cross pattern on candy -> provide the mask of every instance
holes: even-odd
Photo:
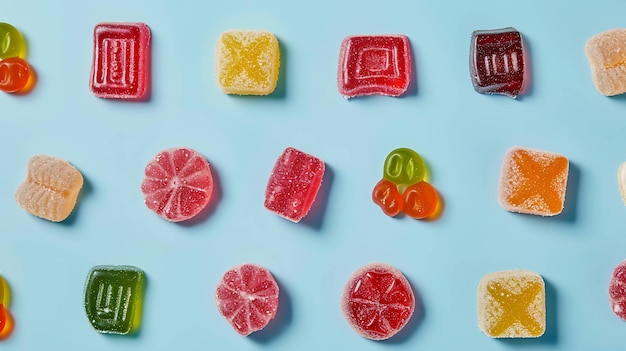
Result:
[[[521,288],[521,292],[516,293],[505,287],[498,281],[488,285],[487,290],[491,295],[495,299],[499,302],[502,313],[498,318],[498,322],[490,328],[489,332],[493,335],[500,335],[513,325],[518,323],[533,335],[541,335],[543,332],[543,326],[539,324],[531,314],[530,306],[538,295],[543,291],[543,286],[537,282],[528,282],[526,286]]]

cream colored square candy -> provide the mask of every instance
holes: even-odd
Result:
[[[593,81],[598,91],[605,96],[611,96],[621,94],[626,92],[626,29],[619,28],[603,32],[595,35],[588,40],[585,47],[586,55],[590,64]]]
[[[70,215],[76,203],[79,192],[83,185],[83,178],[81,173],[67,161],[51,156],[37,155],[28,160],[26,178],[18,187],[15,194],[16,201],[26,211],[36,216],[55,222],[63,221]]]
[[[626,162],[625,162],[620,165],[620,166],[618,170],[618,183],[621,194],[622,199],[625,205],[626,205]]]

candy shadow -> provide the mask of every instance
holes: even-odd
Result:
[[[80,191],[75,205],[72,211],[68,217],[64,220],[58,223],[64,226],[72,226],[76,221],[78,217],[82,207],[82,203],[84,198],[89,196],[93,191],[93,187],[91,183],[87,177],[83,173],[83,186]]]
[[[417,55],[415,55],[415,51],[413,43],[409,40],[410,53],[411,57],[411,74],[409,78],[409,85],[406,92],[398,98],[403,98],[412,96],[416,96],[418,94],[417,73]]]
[[[272,93],[268,95],[269,98],[274,99],[284,99],[286,96],[286,65],[288,54],[286,47],[282,41],[283,40],[278,41],[280,53],[280,60],[279,71],[276,89]]]
[[[544,278],[546,298],[546,330],[543,336],[536,338],[508,338],[496,339],[501,343],[515,347],[522,347],[535,348],[540,345],[554,345],[558,344],[557,310],[558,299],[556,290],[552,283]]]
[[[218,169],[211,163],[211,173],[213,180],[213,189],[210,200],[208,204],[202,211],[192,218],[181,222],[175,223],[184,227],[191,227],[197,225],[206,221],[216,211],[218,204],[222,198],[222,192],[220,179]]]
[[[569,167],[569,173],[568,177],[564,207],[562,213],[558,215],[551,217],[547,217],[553,220],[562,222],[567,223],[575,223],[577,218],[577,200],[580,181],[580,170],[578,166],[570,162]]]
[[[516,98],[516,100],[523,100],[526,96],[530,96],[534,89],[534,84],[532,72],[533,72],[532,61],[532,47],[528,40],[529,39],[525,36],[522,37],[522,42],[524,53],[524,83],[521,90],[519,95]]]
[[[250,334],[249,338],[253,341],[260,344],[266,344],[274,340],[284,331],[286,327],[292,320],[292,303],[291,298],[284,284],[274,275],[274,278],[280,287],[279,298],[279,306],[276,314],[273,320],[263,329],[254,333]]]
[[[334,180],[334,172],[328,164],[326,164],[322,183],[315,200],[309,212],[301,221],[302,224],[316,230],[321,230],[327,206],[331,186]]]
[[[408,277],[406,277],[414,293],[415,297],[415,309],[413,314],[411,318],[402,330],[401,330],[395,335],[390,338],[385,340],[376,341],[385,344],[404,344],[408,342],[412,336],[414,336],[418,327],[425,318],[425,313],[424,304],[417,288]]]

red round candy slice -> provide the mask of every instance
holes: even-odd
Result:
[[[279,287],[272,275],[268,270],[260,266],[252,264],[243,264],[232,268],[225,273],[217,286],[215,296],[217,307],[220,313],[240,335],[246,336],[253,332],[263,329],[274,317],[278,308],[279,300]]]
[[[7,321],[6,312],[3,306],[4,305],[0,303],[0,336],[2,332],[3,331]],[[1,285],[3,283],[1,282],[0,282]]]
[[[618,265],[614,270],[612,278],[609,284],[609,303],[613,312],[622,319],[626,321],[626,260]]]
[[[404,200],[401,194],[399,193],[397,185],[388,180],[384,179],[377,183],[373,190],[372,197],[373,202],[381,207],[381,208],[385,214],[392,217],[398,215],[402,210],[404,204]]]
[[[408,281],[402,273],[394,267],[383,263],[372,263],[359,268],[348,281],[344,289],[341,301],[342,312],[349,324],[357,333],[366,338],[374,340],[383,340],[391,337],[397,333],[407,324],[415,309],[415,298],[411,287]]]
[[[404,195],[404,212],[409,216],[416,219],[422,219],[430,217],[436,212],[439,200],[437,192],[432,185],[424,181],[421,181],[406,188]]]
[[[192,218],[204,209],[210,200],[213,188],[213,181],[209,163],[201,154],[189,148],[171,148],[163,151],[156,155],[152,161],[145,167],[145,177],[141,185],[146,206],[161,217],[173,222],[178,222]]]

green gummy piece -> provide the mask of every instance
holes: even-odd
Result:
[[[140,323],[144,282],[144,273],[141,269],[131,266],[110,266],[106,265],[93,267],[89,272],[85,286],[84,297],[84,304],[87,317],[94,329],[100,333],[127,334],[137,329]]]
[[[402,189],[422,181],[425,177],[426,169],[425,163],[420,155],[416,152],[407,148],[398,148],[389,153],[389,154],[385,160],[384,167],[383,178],[392,182]]]
[[[0,59],[4,59],[8,58],[15,57],[25,58],[26,50],[26,44],[24,39],[19,31],[13,26],[7,23],[0,23]]]

